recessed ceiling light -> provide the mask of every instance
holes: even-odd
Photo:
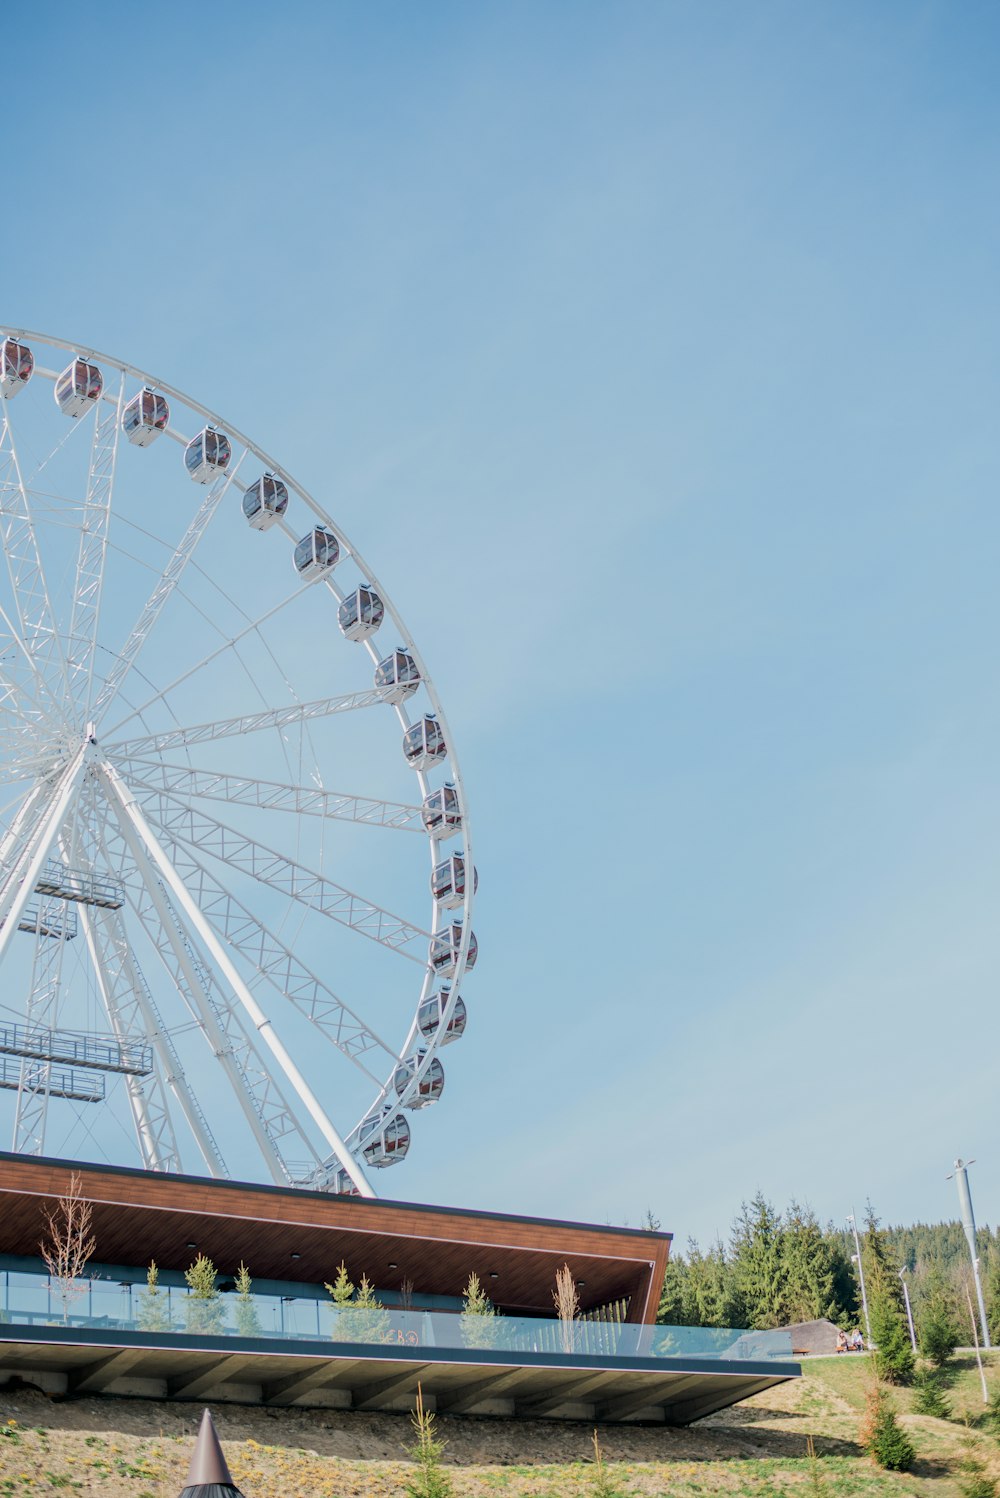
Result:
[[[292,1260],[297,1260],[301,1258],[301,1254],[298,1252],[292,1252],[290,1256]]]
[[[394,1262],[388,1262],[388,1269],[395,1269],[399,1266]]]
[[[498,1279],[499,1276],[498,1272],[490,1272],[490,1279]]]
[[[187,1242],[187,1249],[196,1249],[198,1245],[194,1242]]]
[[[581,1279],[576,1281],[577,1288],[581,1288],[585,1286],[586,1281]]]

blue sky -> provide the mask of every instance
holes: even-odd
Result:
[[[290,4],[22,6],[3,25],[8,107],[24,111],[2,158],[6,223],[2,318],[106,349],[179,385],[281,456],[371,557],[428,659],[458,737],[473,810],[481,887],[468,1036],[447,1053],[448,1093],[425,1118],[410,1162],[378,1180],[385,1195],[635,1223],[649,1206],[678,1237],[711,1238],[758,1187],[837,1219],[868,1196],[890,1221],[951,1215],[954,1189],[944,1178],[956,1153],[978,1156],[973,1183],[980,1219],[1000,1219],[996,1077],[1000,815],[998,674],[1000,109],[995,88],[1000,18],[991,4]]]

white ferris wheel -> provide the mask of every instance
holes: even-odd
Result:
[[[439,1051],[464,1033],[467,1012],[458,987],[478,954],[471,919],[475,880],[466,801],[451,734],[427,669],[384,588],[335,520],[278,462],[204,406],[128,364],[59,339],[15,329],[0,338],[0,526],[6,562],[0,574],[0,1104],[8,1110],[13,1150],[228,1176],[231,1150],[281,1184],[374,1196],[368,1172],[400,1162],[410,1148],[412,1114],[441,1098],[445,1078]]]

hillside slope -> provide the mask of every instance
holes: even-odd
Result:
[[[909,1495],[960,1498],[953,1471],[970,1442],[1000,1477],[1000,1443],[959,1423],[903,1413],[920,1458],[916,1471],[900,1476],[879,1472],[860,1454],[856,1438],[868,1364],[866,1358],[809,1360],[803,1380],[774,1390],[688,1430],[616,1426],[603,1429],[600,1441],[614,1481],[624,1493],[690,1498],[721,1494],[766,1498],[795,1493],[904,1498]],[[103,1397],[57,1402],[29,1388],[0,1389],[0,1498],[55,1498],[75,1498],[175,1498],[182,1488],[202,1406]],[[344,1495],[396,1498],[412,1474],[406,1452],[412,1438],[406,1416],[219,1405],[213,1411],[235,1477],[248,1498],[340,1498]],[[504,1493],[512,1498],[577,1498],[590,1488],[591,1429],[585,1425],[464,1418],[440,1419],[439,1427],[458,1498]],[[951,1397],[957,1413],[981,1411],[973,1367],[960,1364]],[[812,1436],[820,1459],[811,1469],[806,1454],[807,1437]],[[1000,1361],[989,1370],[1000,1389]],[[910,1402],[905,1391],[898,1399],[902,1411]]]

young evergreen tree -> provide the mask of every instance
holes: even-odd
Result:
[[[416,1406],[411,1418],[416,1440],[410,1450],[417,1468],[415,1477],[405,1484],[404,1490],[409,1498],[451,1498],[453,1487],[450,1477],[444,1469],[442,1461],[445,1443],[437,1438],[435,1430],[435,1415],[425,1410],[421,1386],[418,1382]]]
[[[325,1282],[325,1287],[332,1298],[334,1310],[342,1308],[350,1304],[354,1296],[355,1286],[350,1280],[343,1260],[338,1269],[336,1278],[334,1283]]]
[[[146,1288],[140,1293],[137,1316],[138,1325],[141,1330],[152,1332],[164,1332],[170,1330],[170,1321],[168,1296],[158,1284],[158,1269],[155,1261],[151,1261],[147,1271]]]
[[[360,1282],[351,1315],[356,1318],[357,1340],[373,1343],[383,1343],[390,1329],[391,1320],[390,1314],[375,1294],[373,1287],[364,1274]]]
[[[241,1336],[255,1337],[260,1335],[261,1327],[256,1304],[251,1292],[252,1280],[247,1266],[241,1261],[235,1280],[237,1299],[235,1312],[237,1328]]]
[[[953,1354],[959,1342],[959,1333],[955,1319],[952,1296],[940,1263],[934,1263],[925,1278],[917,1317],[919,1346],[922,1355],[939,1368],[944,1366]]]
[[[894,1301],[881,1284],[875,1294],[869,1297],[869,1311],[876,1376],[885,1383],[899,1385],[908,1383],[912,1377],[915,1361],[906,1320]]]
[[[887,1237],[869,1201],[867,1205],[865,1232],[862,1242],[862,1258],[867,1286],[872,1343],[877,1378],[892,1384],[906,1384],[913,1374],[914,1360],[905,1313],[900,1268]]]
[[[193,1265],[185,1271],[185,1279],[190,1291],[187,1301],[187,1327],[189,1331],[218,1335],[222,1333],[224,1320],[224,1305],[216,1283],[217,1279],[215,1268],[211,1260],[200,1252]]]
[[[944,1394],[939,1377],[934,1370],[921,1368],[914,1374],[912,1405],[914,1412],[940,1419],[948,1419],[951,1415],[951,1407]]]
[[[496,1312],[492,1302],[486,1294],[477,1274],[472,1272],[466,1287],[460,1319],[460,1333],[464,1347],[487,1348],[495,1345],[498,1329],[496,1325]]]
[[[891,1398],[882,1384],[876,1380],[867,1392],[865,1414],[860,1433],[861,1445],[879,1466],[894,1471],[906,1471],[912,1466],[916,1456],[915,1450],[905,1431],[899,1426]]]
[[[605,1463],[596,1427],[593,1432],[592,1442],[594,1450],[594,1458],[590,1491],[594,1498],[629,1498],[624,1490],[614,1482]]]
[[[905,1313],[904,1300],[899,1271],[902,1265],[892,1246],[888,1233],[882,1228],[870,1201],[866,1205],[865,1231],[862,1240],[862,1259],[868,1295],[870,1302],[879,1296],[891,1303],[901,1314]]]

